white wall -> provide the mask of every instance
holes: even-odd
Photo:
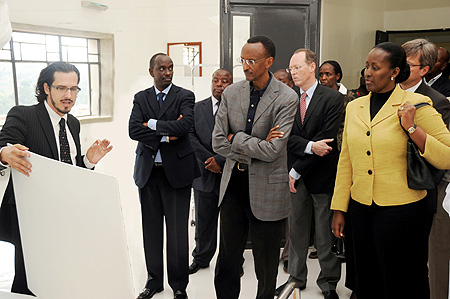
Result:
[[[337,60],[342,67],[343,73],[342,83],[349,89],[357,88],[359,84],[360,71],[365,66],[366,56],[375,43],[375,31],[384,29],[384,16],[385,0],[380,1],[354,0],[322,0],[321,23],[321,52],[319,66],[323,61],[330,60]]]
[[[447,7],[433,7],[417,9],[409,9],[402,11],[387,11],[385,14],[385,30],[415,30],[438,29],[450,28],[450,2],[447,0]]]
[[[115,34],[115,82],[105,82],[101,84],[114,84],[114,115],[112,121],[82,124],[82,143],[84,152],[97,138],[106,138],[111,140],[114,148],[99,164],[95,170],[116,176],[119,182],[121,200],[123,204],[125,221],[132,252],[138,252],[132,256],[132,264],[135,275],[135,287],[138,292],[146,279],[145,265],[143,258],[140,208],[137,190],[132,177],[133,173],[136,143],[128,138],[128,122],[134,94],[154,84],[148,72],[148,61],[153,54],[166,51],[168,42],[203,42],[203,63],[209,65],[219,65],[219,2],[206,0],[185,1],[177,0],[160,1],[152,0],[134,0],[130,1],[108,0],[97,0],[101,3],[108,5],[109,9],[103,12],[82,8],[79,1],[59,0],[36,1],[32,0],[9,0],[10,17],[13,22]],[[204,68],[204,79],[196,79],[196,92],[201,100],[210,93],[210,77],[213,68]],[[192,90],[190,78],[180,78],[175,74],[174,83]]]

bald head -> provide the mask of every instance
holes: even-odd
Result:
[[[429,80],[433,78],[442,72],[446,67],[448,63],[450,58],[450,54],[449,51],[444,48],[440,47],[438,49],[438,54],[437,61],[433,68],[430,70],[426,76],[426,79]]]
[[[293,83],[292,79],[290,75],[286,70],[287,69],[280,69],[275,72],[274,73],[274,77],[281,82],[292,88],[293,87]]]
[[[219,101],[221,100],[221,96],[226,87],[232,84],[233,82],[233,78],[231,72],[225,69],[222,68],[215,71],[212,76],[212,96]]]

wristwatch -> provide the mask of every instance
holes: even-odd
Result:
[[[414,133],[416,129],[416,125],[415,124],[411,127],[407,129],[409,130],[407,130],[409,134],[410,134]]]

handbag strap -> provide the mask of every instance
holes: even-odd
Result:
[[[417,110],[418,109],[425,106],[432,106],[429,103],[425,102],[419,102],[421,103],[414,104],[414,106]],[[410,137],[409,133],[405,130],[401,124],[401,119],[399,118],[400,125],[403,130],[408,137],[409,140],[412,141],[410,138]]]

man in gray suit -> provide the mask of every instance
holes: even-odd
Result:
[[[219,203],[221,216],[219,253],[216,266],[215,281],[217,299],[231,299],[239,297],[240,287],[239,269],[248,234],[250,232],[258,284],[257,299],[273,299],[278,267],[279,248],[284,220],[290,212],[290,197],[289,193],[286,144],[291,130],[297,108],[298,96],[292,89],[275,79],[269,71],[275,56],[275,44],[266,36],[256,36],[249,39],[242,49],[240,59],[246,79],[230,86],[223,93],[220,107],[216,119],[212,143],[214,151],[226,158],[222,176]]]

